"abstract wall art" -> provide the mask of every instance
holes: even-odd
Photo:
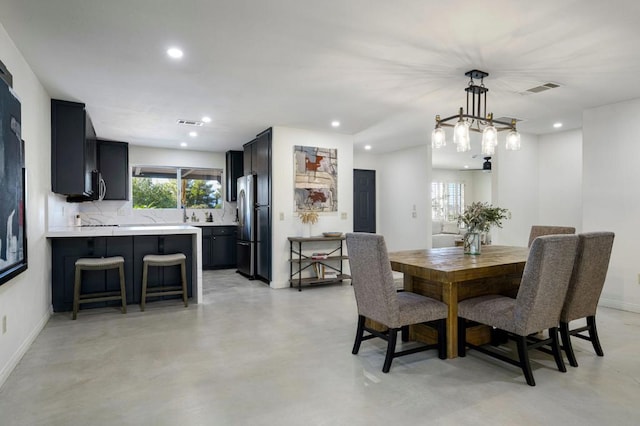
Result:
[[[312,211],[323,212],[337,212],[337,149],[303,146],[294,146],[294,200],[296,212]]]
[[[24,162],[24,143],[21,138],[21,119],[20,102],[10,86],[10,79],[0,78],[0,85],[0,285],[27,269],[26,232],[25,213],[26,188]]]

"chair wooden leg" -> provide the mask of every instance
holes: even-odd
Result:
[[[587,316],[587,324],[589,328],[589,336],[595,351],[598,356],[604,356],[604,355],[598,336],[595,318],[595,316]]]
[[[74,291],[73,308],[72,319],[75,320],[77,319],[77,315],[79,308],[80,289],[81,283],[81,269],[78,267],[75,268]]]
[[[447,358],[447,342],[446,323],[446,319],[442,319],[437,321],[438,343],[438,357],[443,360]]]
[[[466,357],[466,321],[464,318],[458,317],[458,357]]]
[[[516,340],[520,364],[528,385],[535,386],[535,382],[532,371],[530,363],[526,336],[517,336]]]
[[[356,355],[359,351],[360,346],[363,338],[364,331],[365,317],[359,314],[358,319],[357,330],[354,345],[352,350],[352,354]]]
[[[578,367],[578,365],[572,346],[570,333],[569,328],[569,323],[564,322],[560,322],[560,335],[562,342],[562,346],[567,356],[569,363],[572,367]]]
[[[123,314],[126,314],[127,310],[126,309],[126,302],[127,304],[126,297],[125,281],[124,272],[124,266],[122,263],[119,267],[120,290],[121,292],[121,310]]]
[[[388,343],[386,355],[382,371],[384,373],[388,373],[394,356],[397,337],[397,332],[398,334],[399,329],[395,328],[389,328],[388,333]]]
[[[186,263],[184,260],[181,264],[182,295],[183,297],[184,306],[188,308],[188,294],[187,289],[186,268]]]
[[[143,268],[142,289],[141,300],[140,305],[141,311],[145,311],[146,295],[147,291],[148,269],[148,264],[144,262]]]
[[[559,341],[558,336],[558,329],[555,327],[551,327],[548,331],[550,337],[552,341],[551,345],[554,358],[556,362],[558,370],[562,372],[567,372],[566,367],[563,359]]]

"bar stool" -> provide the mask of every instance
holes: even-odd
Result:
[[[124,258],[121,256],[115,256],[104,258],[80,258],[76,260],[75,265],[74,297],[73,304],[73,313],[72,320],[76,319],[80,304],[117,300],[121,300],[122,305],[121,310],[123,314],[126,314],[126,297],[124,273]],[[81,294],[81,276],[83,270],[106,270],[115,268],[119,269],[120,291],[116,291]]]
[[[176,253],[174,254],[160,255],[150,254],[143,256],[143,277],[142,282],[141,311],[145,311],[146,297],[152,297],[172,295],[182,295],[184,306],[188,306],[187,297],[188,299],[186,273],[186,256],[182,253]],[[181,286],[162,286],[150,288],[151,292],[147,292],[148,276],[148,266],[161,267],[175,266],[180,265],[181,271]]]

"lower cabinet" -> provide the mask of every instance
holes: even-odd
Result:
[[[142,269],[142,258],[147,254],[170,254],[182,251],[186,256],[188,296],[192,298],[192,260],[192,235],[160,235],[158,236],[132,236],[112,237],[52,238],[52,302],[54,312],[62,312],[71,311],[73,306],[73,291],[75,272],[75,261],[82,257],[100,257],[121,256],[125,257],[125,278],[127,298],[127,304],[139,304],[141,297]],[[115,291],[119,290],[119,278],[117,269],[102,271],[82,271],[82,292],[94,292]],[[155,285],[163,284],[172,285],[179,282],[180,276],[179,267],[149,268],[149,283]],[[113,305],[120,305],[119,301],[84,304],[83,309]]]
[[[192,297],[192,235],[163,235],[161,236],[134,236],[133,262],[134,266],[133,279],[135,284],[134,289],[134,303],[139,303],[141,299],[141,289],[143,270],[143,259],[146,254],[172,254],[180,252],[186,255],[186,267],[188,298]],[[149,286],[174,286],[180,283],[180,266],[172,266],[170,267],[150,267],[148,271],[148,280]],[[182,296],[165,296],[162,298],[177,298]]]
[[[202,265],[203,269],[214,269],[235,268],[237,263],[237,252],[236,248],[237,236],[237,226],[210,226],[208,227],[201,227],[202,231]]]

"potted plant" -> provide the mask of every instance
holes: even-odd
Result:
[[[502,220],[510,217],[510,213],[508,209],[493,206],[487,203],[479,202],[475,202],[465,208],[464,213],[458,216],[458,225],[463,224],[467,231],[463,240],[464,252],[467,254],[480,254],[481,250],[481,234],[489,232],[491,226],[502,227]]]

